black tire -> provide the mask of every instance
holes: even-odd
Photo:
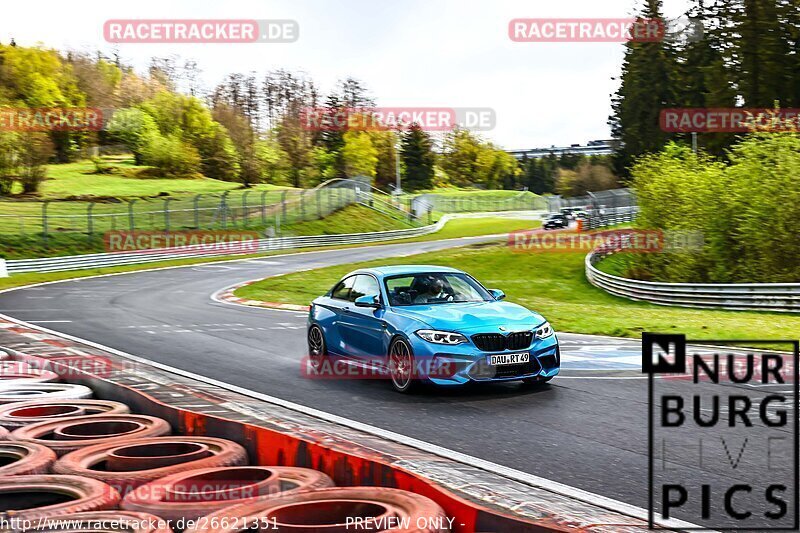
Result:
[[[307,337],[308,347],[308,360],[309,364],[314,371],[319,372],[328,356],[326,343],[322,329],[316,323],[308,329]]]
[[[387,364],[389,371],[390,380],[394,389],[398,392],[403,393],[408,393],[416,389],[419,384],[415,371],[416,363],[414,355],[410,345],[404,338],[397,338],[391,343],[387,360]]]

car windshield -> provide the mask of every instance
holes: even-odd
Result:
[[[385,285],[391,306],[399,306],[491,301],[492,297],[480,284],[468,275],[459,273],[421,273],[385,278]]]

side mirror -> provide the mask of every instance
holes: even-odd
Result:
[[[503,300],[506,296],[504,292],[502,290],[498,289],[489,289],[489,293],[497,300]]]
[[[354,303],[356,307],[373,308],[378,309],[382,307],[380,303],[380,299],[378,295],[366,295],[357,298]]]

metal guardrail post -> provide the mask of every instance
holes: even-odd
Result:
[[[48,247],[48,220],[47,209],[49,201],[45,200],[42,205],[42,232],[44,245]]]
[[[230,191],[224,191],[221,196],[220,207],[222,211],[221,215],[222,219],[222,225],[223,229],[227,229],[227,209],[228,211],[227,202],[227,197]]]
[[[197,194],[193,200],[193,205],[194,229],[199,229],[199,200],[202,194]]]
[[[169,202],[173,200],[173,198],[165,198],[164,203],[164,219],[165,231],[168,236],[170,229],[170,219]]]
[[[329,188],[326,195],[327,201],[327,213],[330,214],[333,210],[333,205],[332,192]]]
[[[137,200],[133,199],[128,202],[128,208],[129,230],[134,233],[135,230],[135,221],[133,207]]]
[[[93,235],[94,231],[93,218],[93,210],[96,202],[90,202],[87,206],[87,229],[88,241],[91,242]]]
[[[260,199],[262,222],[262,223],[265,227],[267,223],[266,220],[266,196],[269,191],[268,190],[264,190],[261,194]]]
[[[242,195],[242,222],[243,220],[242,226],[247,228],[248,222],[248,210],[247,197],[251,190],[245,190]]]

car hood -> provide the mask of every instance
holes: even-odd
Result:
[[[421,322],[434,329],[472,333],[480,331],[485,331],[487,327],[505,326],[510,331],[533,328],[544,322],[544,317],[519,305],[508,302],[496,301],[493,302],[457,303],[449,303],[395,307],[392,309],[396,313]]]

